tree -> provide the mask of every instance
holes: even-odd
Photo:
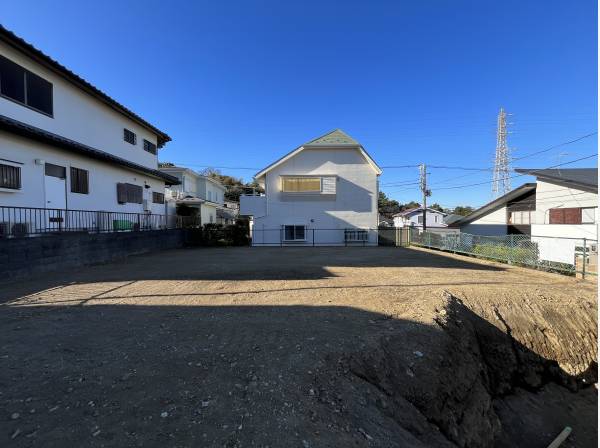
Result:
[[[401,207],[401,211],[417,208],[421,207],[421,204],[415,201],[409,201],[411,202],[402,205]]]
[[[255,181],[244,183],[243,179],[234,177],[228,175],[222,174],[220,170],[209,167],[202,171],[201,174],[208,177],[214,178],[227,188],[227,189],[224,195],[225,199],[230,201],[239,202],[239,197],[243,194],[253,192],[264,193],[264,189]]]
[[[172,167],[176,166],[173,163],[169,162],[159,162],[158,165],[159,168]]]
[[[398,201],[390,199],[387,196],[384,192],[380,191],[378,199],[378,210],[380,214],[387,218],[392,218],[393,215],[401,211],[401,206]]]
[[[457,215],[466,216],[472,213],[475,210],[470,206],[458,206],[454,208],[453,213]]]
[[[445,210],[437,203],[435,203],[431,205],[430,204],[429,208],[436,210],[440,212],[445,213]]]

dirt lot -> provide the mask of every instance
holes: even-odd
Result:
[[[574,431],[565,446],[596,446],[597,318],[596,285],[575,279],[424,250],[392,248],[225,248],[221,249],[187,249],[134,257],[120,262],[0,286],[0,446],[122,446],[331,447],[515,446],[544,447],[568,424]]]

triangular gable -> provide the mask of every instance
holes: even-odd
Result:
[[[262,170],[255,174],[254,178],[257,179],[265,175],[266,173],[293,157],[305,148],[313,149],[335,147],[354,147],[361,153],[368,163],[379,176],[383,172],[362,146],[355,140],[339,129],[337,129],[306,143],[287,154]]]

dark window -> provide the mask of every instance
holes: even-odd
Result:
[[[152,154],[156,155],[157,153],[157,148],[155,144],[144,139],[144,150]]]
[[[164,204],[164,193],[153,192],[153,203],[162,204]]]
[[[143,189],[141,186],[125,183],[117,183],[117,199],[119,203],[137,203],[141,204],[143,201]]]
[[[0,94],[6,97],[49,115],[53,115],[53,107],[52,84],[39,76],[27,70],[4,57],[0,56]]]
[[[284,225],[284,240],[290,241],[299,240],[305,240],[305,226],[301,225]]]
[[[21,189],[21,168],[9,165],[0,164],[0,188],[17,189]]]
[[[75,193],[88,194],[89,192],[89,186],[88,171],[81,169],[72,167],[70,168],[71,188],[71,192]]]
[[[124,129],[124,141],[125,141],[133,145],[136,145],[137,139],[137,137],[135,133],[127,129]]]
[[[581,208],[557,208],[555,209],[550,209],[549,214],[549,224],[582,224],[582,212]]]
[[[64,167],[48,163],[46,163],[45,166],[45,175],[59,178],[64,179],[66,178],[66,168]]]
[[[47,114],[52,115],[53,111],[52,84],[40,77],[30,72],[27,72],[26,77],[27,105],[33,108],[46,113]]]
[[[5,96],[16,101],[23,103],[25,102],[25,69],[11,61],[3,57],[0,57],[0,93]]]

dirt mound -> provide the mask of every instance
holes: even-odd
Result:
[[[533,310],[530,304],[524,304],[523,308],[506,311],[495,306],[483,313],[489,320],[475,313],[460,300],[446,293],[434,317],[436,331],[423,331],[422,325],[392,329],[385,335],[344,360],[344,367],[356,378],[376,388],[392,405],[376,407],[426,445],[457,445],[463,447],[484,447],[510,442],[511,433],[503,426],[516,423],[507,421],[511,415],[502,404],[510,397],[513,408],[519,404],[513,397],[516,393],[522,397],[544,390],[545,386],[556,384],[567,387],[570,392],[552,387],[547,401],[557,394],[569,394],[572,404],[581,396],[575,392],[597,381],[596,326],[591,313],[583,306],[573,308],[568,316],[560,316],[547,310]],[[547,434],[537,434],[537,443],[554,435],[552,427]],[[541,424],[535,430],[541,431],[550,429]]]

